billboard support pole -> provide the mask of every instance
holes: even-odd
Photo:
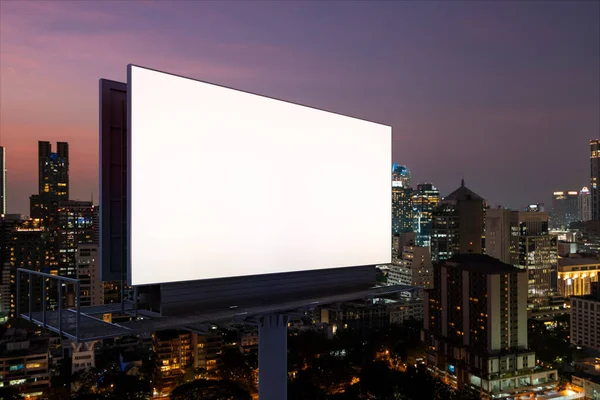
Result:
[[[268,314],[260,317],[258,327],[259,340],[258,347],[258,362],[259,366],[258,379],[258,384],[259,398],[262,400],[287,400],[287,381],[288,377],[287,370],[287,327],[289,319],[289,315],[279,314]]]

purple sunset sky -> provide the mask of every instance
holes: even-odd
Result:
[[[519,209],[535,201],[549,202],[551,192],[560,189],[578,189],[589,184],[588,140],[600,136],[600,1],[371,2],[262,2],[72,1],[66,2],[1,1],[0,10],[0,144],[7,148],[8,211],[28,213],[28,196],[37,191],[37,140],[69,141],[71,156],[71,198],[80,199],[98,198],[98,78],[126,81],[126,64],[132,63],[392,125],[394,134],[394,161],[410,167],[414,183],[432,181],[446,195],[457,187],[464,176],[467,186],[493,203]]]

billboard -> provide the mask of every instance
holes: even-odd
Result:
[[[128,183],[127,207],[128,223],[128,278],[131,285],[142,285],[371,265],[390,262],[391,204],[391,127],[136,66],[129,64],[127,89]]]

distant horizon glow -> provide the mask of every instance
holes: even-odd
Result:
[[[6,148],[7,188],[7,213],[29,214],[29,196],[37,192],[37,140],[70,143],[70,197],[75,200],[98,199],[98,78],[126,81],[125,64],[134,63],[232,87],[376,121],[384,121],[393,127],[393,161],[410,167],[413,185],[431,181],[444,197],[458,187],[463,176],[470,188],[493,204],[519,209],[535,201],[550,204],[553,191],[590,185],[588,139],[597,138],[600,131],[600,3],[587,1],[559,2],[164,2],[129,1],[109,2],[91,1],[80,2],[36,1],[0,1],[0,145]]]

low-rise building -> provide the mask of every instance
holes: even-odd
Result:
[[[28,335],[26,331],[9,328],[0,342],[0,387],[4,387],[11,386],[17,389],[24,398],[29,399],[36,399],[45,397],[50,386],[50,376],[48,342],[47,338],[32,336]]]
[[[569,257],[558,258],[558,290],[561,295],[565,297],[576,296],[582,296],[590,294],[592,283],[599,281],[600,275],[600,260],[596,258],[588,258],[575,254],[570,254]]]
[[[600,358],[594,357],[578,361],[575,365],[575,372],[572,376],[572,384],[574,388],[584,393],[585,399],[596,400],[600,400]]]

